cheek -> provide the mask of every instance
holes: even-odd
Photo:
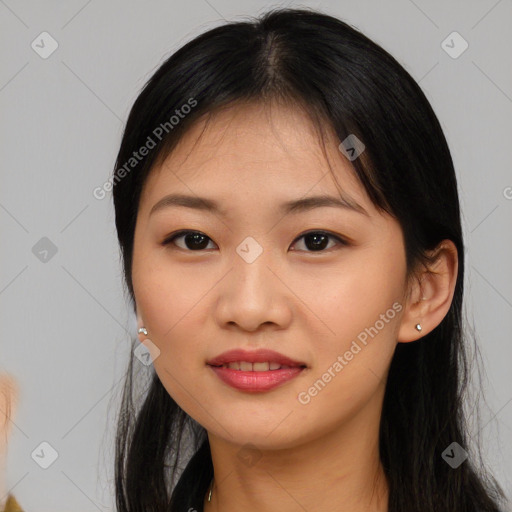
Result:
[[[337,268],[328,270],[328,279],[320,279],[316,276],[302,282],[298,293],[315,316],[308,312],[312,320],[309,329],[314,324],[317,332],[314,344],[314,378],[321,378],[329,368],[338,376],[331,381],[343,387],[341,399],[349,399],[354,393],[353,388],[360,383],[371,385],[367,378],[373,379],[375,385],[385,375],[396,346],[396,341],[402,311],[404,306],[401,302],[404,288],[405,257],[400,244],[387,245],[383,243],[367,250],[354,252]],[[336,373],[332,367],[341,355],[343,370]],[[325,393],[326,398],[339,386],[329,383],[330,392]],[[323,380],[329,380],[328,374]]]
[[[308,280],[303,278],[297,294],[315,315],[318,324],[323,326],[322,330],[327,337],[331,336],[333,340],[345,340],[353,337],[366,328],[371,326],[392,307],[394,303],[399,301],[403,293],[403,285],[401,271],[379,264],[376,271],[369,258],[363,256],[339,269],[330,270],[326,279],[318,279],[317,275]],[[392,310],[387,316],[392,320],[396,321],[396,310]]]
[[[180,324],[192,313],[206,292],[211,286],[205,273],[205,279],[198,279],[197,272],[192,266],[188,267],[182,264],[172,264],[170,259],[165,250],[158,249],[153,251],[141,252],[140,255],[134,256],[133,273],[132,277],[137,306],[144,320],[150,327],[153,334],[161,343],[166,343],[174,338],[175,331],[180,328]]]
[[[164,272],[148,269],[144,272],[144,279],[139,282],[143,285],[136,285],[134,280],[134,288],[137,299],[137,305],[150,332],[149,337],[154,337],[154,343],[158,345],[162,352],[175,352],[172,356],[181,357],[185,361],[184,353],[181,349],[180,344],[186,344],[189,350],[193,349],[193,340],[195,333],[188,324],[199,310],[199,303],[207,288],[207,283],[200,283],[196,280],[189,278],[185,272],[178,273],[168,269]]]
[[[148,338],[159,348],[160,354],[154,361],[154,368],[167,391],[178,404],[187,411],[195,405],[192,396],[202,396],[199,381],[195,378],[204,368],[204,349],[205,343],[204,334],[200,326],[206,325],[207,318],[201,301],[214,284],[216,280],[205,275],[205,279],[197,279],[197,272],[189,272],[159,263],[151,263],[147,258],[144,265],[134,265],[133,284],[138,308],[148,331]]]
[[[386,375],[396,347],[396,337],[403,305],[396,299],[401,296],[400,279],[383,269],[373,275],[367,271],[367,266],[361,260],[361,267],[353,265],[343,271],[309,295],[311,309],[316,312],[323,322],[314,321],[316,326],[321,325],[323,334],[314,340],[314,364],[307,382],[302,383],[297,395],[300,403],[293,418],[297,422],[314,422],[318,429],[323,428],[327,430],[355,415],[371,401],[375,402],[384,391]]]

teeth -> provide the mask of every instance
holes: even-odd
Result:
[[[265,371],[282,369],[291,368],[290,366],[284,365],[274,362],[261,362],[253,363],[241,361],[226,363],[221,366],[224,368],[228,368],[236,370],[245,371],[254,371],[258,372]]]
[[[257,363],[253,363],[252,366],[253,371],[257,372],[262,371],[268,371],[269,369],[270,363],[266,362],[261,362]]]

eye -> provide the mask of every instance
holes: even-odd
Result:
[[[189,250],[193,251],[205,249],[206,245],[205,240],[210,240],[209,237],[202,233],[197,231],[181,231],[167,238],[161,244],[165,246],[178,239],[183,238],[185,242],[185,247],[177,246],[185,250]]]
[[[304,245],[309,249],[313,249],[306,252],[324,252],[329,239],[336,240],[340,245],[345,246],[349,245],[347,241],[338,236],[325,231],[310,231],[300,236],[296,239],[294,243],[299,240],[304,239]]]
[[[346,246],[350,244],[340,237],[325,231],[310,231],[298,237],[293,244],[304,238],[304,244],[307,249],[306,252],[323,252],[326,248],[329,239],[337,241],[339,245]],[[179,239],[183,239],[185,245],[184,247],[177,244],[179,248],[191,251],[200,251],[207,248],[209,237],[201,232],[195,231],[188,231],[184,230],[174,234],[167,238],[161,244],[165,246],[174,243]]]

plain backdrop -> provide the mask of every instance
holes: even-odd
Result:
[[[258,0],[122,1],[74,0],[70,1],[0,0],[0,106],[1,110],[0,267],[0,370],[17,376],[21,393],[9,447],[7,485],[28,512],[113,510],[113,432],[116,409],[132,337],[136,336],[134,317],[125,302],[110,192],[104,200],[94,199],[93,189],[103,184],[111,174],[127,114],[141,87],[167,56],[196,35],[223,22],[257,14],[276,6],[309,6],[332,14],[355,26],[391,53],[420,84],[437,114],[450,145],[459,183],[466,249],[466,309],[479,341],[486,375],[484,382],[488,405],[472,435],[481,434],[489,467],[512,496],[512,163],[512,68],[509,56],[512,45],[512,3],[508,0],[480,0],[449,2],[442,0],[347,1],[269,3]],[[45,470],[36,456],[42,452],[57,459]]]

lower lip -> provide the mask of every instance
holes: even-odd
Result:
[[[257,372],[258,371],[245,371],[215,366],[209,366],[222,381],[236,389],[247,392],[263,392],[273,389],[297,376],[305,368],[297,367]]]

